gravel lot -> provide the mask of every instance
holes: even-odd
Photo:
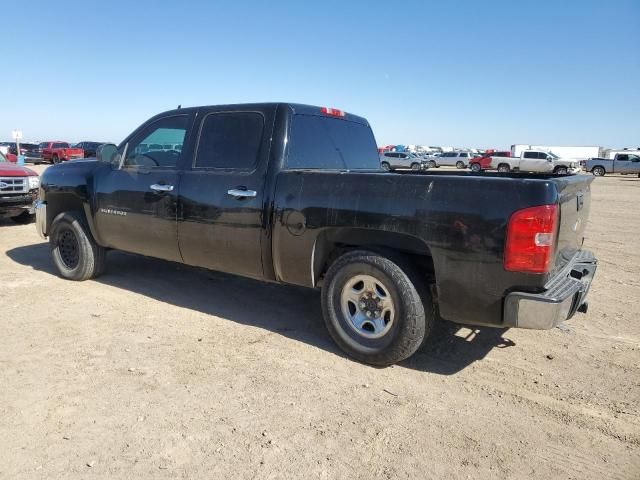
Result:
[[[640,178],[611,176],[595,179],[586,246],[597,254],[601,264],[590,294],[590,311],[551,331],[471,329],[450,324],[441,324],[427,349],[401,365],[379,370],[348,360],[334,347],[322,323],[317,292],[265,284],[118,252],[109,253],[107,274],[94,281],[75,283],[57,278],[46,244],[37,235],[33,225],[19,226],[0,220],[0,478],[379,478],[640,479],[640,213]]]

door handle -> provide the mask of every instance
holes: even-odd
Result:
[[[230,189],[227,193],[231,196],[238,198],[253,198],[257,196],[257,192],[252,190],[234,189]]]
[[[170,192],[174,190],[174,186],[172,185],[156,184],[150,185],[150,189],[155,191],[158,192]]]

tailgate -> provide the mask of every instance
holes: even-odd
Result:
[[[573,175],[554,179],[559,193],[560,217],[554,272],[559,270],[572,260],[575,255],[581,250],[584,239],[584,234],[590,209],[591,191],[591,183],[595,178],[591,175]]]

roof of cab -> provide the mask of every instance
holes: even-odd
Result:
[[[280,106],[286,107],[290,108],[293,114],[328,116],[320,112],[322,107],[310,105],[285,102],[267,102],[263,103],[230,104],[212,105],[208,105],[189,107],[170,110],[166,111],[154,116],[155,117],[173,113],[190,113],[199,109],[234,110],[246,110],[260,108],[271,108],[275,109]],[[370,126],[365,118],[345,112],[345,117],[331,117],[355,122]]]

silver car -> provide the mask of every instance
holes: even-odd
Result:
[[[388,171],[396,169],[409,169],[417,171],[427,168],[425,160],[409,152],[385,152],[380,155],[380,165],[382,169]]]
[[[430,168],[444,166],[455,166],[460,169],[467,168],[472,157],[474,157],[474,154],[469,152],[444,152],[441,156],[437,157],[428,157],[428,163]]]

